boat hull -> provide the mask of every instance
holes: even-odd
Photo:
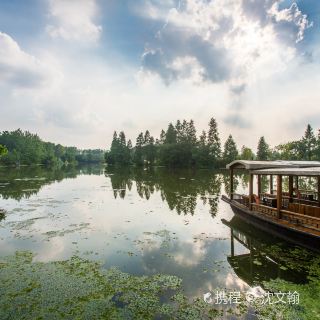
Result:
[[[245,208],[234,201],[222,195],[222,200],[230,204],[233,211],[236,215],[242,219],[247,223],[264,231],[272,235],[294,244],[303,246],[313,251],[320,252],[320,237],[303,231],[292,228],[292,227],[279,224],[274,221],[263,216],[259,216],[255,214],[251,213],[249,209]]]

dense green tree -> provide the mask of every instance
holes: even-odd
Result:
[[[106,154],[107,163],[113,164],[128,164],[133,163],[138,166],[157,164],[174,167],[188,167],[192,166],[205,167],[213,167],[217,168],[221,167],[237,158],[248,160],[272,160],[281,159],[285,160],[320,159],[320,133],[316,138],[310,125],[308,125],[304,136],[298,141],[294,141],[279,145],[272,149],[267,144],[263,136],[259,139],[256,157],[250,148],[243,146],[239,156],[237,148],[231,134],[227,139],[222,153],[217,123],[215,119],[211,118],[209,124],[209,131],[202,131],[198,140],[195,127],[193,120],[177,120],[175,124],[170,123],[166,131],[162,130],[158,139],[154,139],[151,135],[148,129],[144,133],[140,133],[136,140],[136,145],[132,148],[131,141],[126,144],[126,137],[122,131],[118,136],[115,131],[110,150]],[[69,149],[62,148],[63,154],[62,159],[65,159]],[[12,157],[15,157],[19,161],[20,153],[12,153]]]
[[[165,143],[166,135],[165,131],[162,129],[160,135],[160,139],[159,140],[160,144],[164,144]]]
[[[143,143],[145,146],[149,144],[150,142],[151,135],[150,134],[149,130],[146,130],[145,134],[144,135],[144,139]]]
[[[174,126],[176,137],[176,141],[177,143],[181,142],[183,133],[182,132],[183,128],[182,130],[182,125],[180,120],[177,120],[175,127]],[[170,127],[170,124],[169,125]]]
[[[203,130],[201,134],[197,143],[197,147],[193,149],[193,159],[196,165],[200,167],[208,167],[212,166],[212,163],[210,163],[209,154],[209,148],[207,142],[207,135],[205,131]]]
[[[154,139],[152,136],[150,136],[147,143],[144,148],[145,159],[148,165],[153,165],[155,161],[156,155],[156,149]]]
[[[254,160],[255,158],[255,156],[253,152],[250,148],[243,145],[241,149],[240,159],[245,160]]]
[[[257,150],[257,160],[269,160],[270,154],[270,150],[269,146],[266,142],[264,136],[261,136],[259,140]]]
[[[217,123],[215,119],[216,118],[211,118],[209,124],[209,128],[207,136],[207,141],[209,149],[209,155],[213,165],[217,165],[219,163],[221,156],[221,144],[219,136]]]
[[[231,134],[230,134],[227,139],[224,145],[223,159],[225,163],[229,163],[237,159],[238,157],[238,152],[236,144]]]
[[[193,120],[189,120],[191,121],[187,124],[187,141],[190,145],[195,146],[197,142],[197,138],[196,131]]]
[[[172,123],[170,123],[167,130],[165,135],[165,139],[164,143],[167,144],[173,144],[177,143],[177,132]]]
[[[42,141],[38,135],[26,131],[24,132],[19,129],[11,132],[3,131],[0,135],[0,144],[6,147],[8,151],[1,159],[1,164],[12,165],[34,165],[41,164],[53,166],[66,164],[76,164],[80,159],[84,162],[89,159],[82,159],[82,151],[81,151],[74,147],[65,147],[60,144],[56,145],[52,143]],[[96,160],[99,153],[99,162],[103,160],[103,150],[95,150],[95,158]]]
[[[116,154],[117,150],[119,147],[118,136],[116,131],[114,131],[113,135],[113,139],[112,139],[110,151],[107,151],[105,155],[105,160],[108,164],[112,165],[116,164]]]
[[[126,145],[126,139],[125,134],[122,130],[119,134],[119,142],[120,146],[125,147]]]
[[[300,142],[302,155],[303,160],[312,160],[313,157],[315,153],[316,147],[316,138],[314,134],[313,129],[310,124],[308,124],[304,135],[301,140],[301,144]]]
[[[8,151],[5,146],[0,145],[0,157],[8,153]]]
[[[131,155],[129,147],[127,146],[125,134],[122,130],[117,137],[117,132],[114,132],[113,139],[111,145],[110,151],[106,153],[106,161],[108,164],[127,165],[131,163]]]
[[[202,147],[206,146],[207,144],[207,135],[205,131],[203,130],[200,136],[199,141],[199,146]]]
[[[142,132],[141,132],[136,139],[136,143],[134,153],[134,163],[139,166],[143,165],[143,150],[142,150],[144,143],[144,136]]]
[[[78,150],[78,152],[76,156],[76,161],[80,163],[100,163],[104,161],[104,154],[103,150],[99,149],[89,149],[87,150]]]
[[[173,167],[187,167],[191,165],[192,153],[191,149],[186,144],[182,143],[180,144],[165,144],[161,147],[159,155],[160,161],[161,164],[166,166]]]
[[[315,153],[315,157],[317,161],[320,161],[320,130],[318,130],[318,132],[316,144]]]
[[[272,153],[272,160],[278,160],[276,159],[283,160],[301,160],[302,156],[301,153],[301,149],[300,142],[298,141],[292,141],[294,142],[290,142],[282,144],[281,144],[275,147]]]

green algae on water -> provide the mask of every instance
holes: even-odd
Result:
[[[48,263],[34,262],[32,252],[17,252],[14,256],[4,257],[0,263],[0,301],[1,305],[0,314],[0,319],[149,319],[159,317],[165,319],[212,319],[216,311],[209,305],[199,299],[189,303],[181,292],[181,279],[175,276],[159,274],[151,276],[135,276],[122,272],[115,268],[105,270],[101,268],[100,264],[75,256],[68,260]]]

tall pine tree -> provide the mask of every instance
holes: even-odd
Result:
[[[215,119],[211,117],[209,124],[209,129],[207,137],[207,142],[209,149],[209,155],[213,165],[217,165],[218,164],[221,157],[221,144],[219,136],[217,123]]]
[[[264,160],[269,160],[270,154],[270,150],[269,146],[266,142],[264,136],[261,136],[259,140],[257,150],[257,160],[263,161]]]
[[[238,157],[238,152],[236,144],[231,134],[230,134],[226,141],[224,145],[223,159],[225,163],[229,163],[237,159]]]
[[[302,156],[303,160],[312,160],[313,157],[315,153],[316,145],[316,138],[314,134],[313,130],[310,124],[308,124],[304,135],[301,141],[301,146]]]

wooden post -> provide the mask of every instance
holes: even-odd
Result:
[[[282,202],[282,177],[281,175],[277,175],[277,205],[278,217],[280,220],[281,216]]]
[[[249,209],[252,210],[253,193],[253,174],[250,173],[249,180]]]
[[[234,193],[233,186],[234,186],[233,181],[233,168],[230,168],[230,199],[233,200],[233,191]]]
[[[247,239],[249,240],[249,244],[250,258],[250,274],[252,278],[253,276],[253,257],[254,257],[252,245],[252,238]]]
[[[318,176],[318,187],[317,194],[318,200],[317,198],[318,202],[318,206],[320,206],[320,176]]]
[[[234,257],[234,241],[233,230],[231,227],[231,257]]]
[[[258,190],[257,188],[258,196],[260,199],[261,189],[261,175],[258,175],[257,178]]]
[[[292,203],[293,201],[293,176],[289,176],[289,202]]]
[[[296,179],[295,183],[296,181],[296,188],[298,191],[299,187],[299,179],[298,178],[300,177],[296,176],[295,179],[296,177],[295,181]]]
[[[273,194],[273,175],[270,175],[270,194]]]

